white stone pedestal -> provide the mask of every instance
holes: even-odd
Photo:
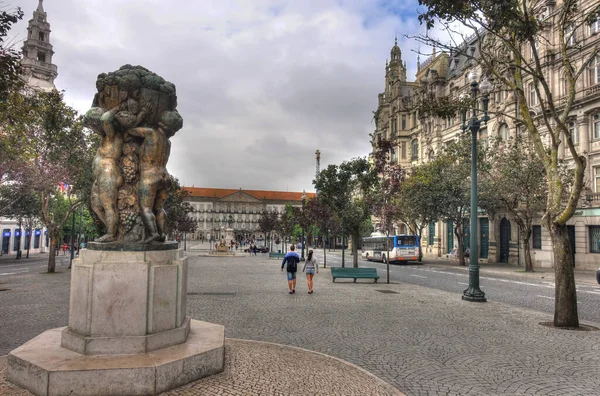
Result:
[[[80,258],[74,261],[71,280],[69,327],[47,331],[10,353],[7,378],[37,395],[149,395],[156,394],[223,370],[224,364],[224,326],[191,320],[186,315],[187,279],[187,260],[181,250],[127,252],[82,250]]]

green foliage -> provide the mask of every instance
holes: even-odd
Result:
[[[350,235],[353,242],[352,246],[355,251],[361,235],[361,228],[365,220],[371,217],[372,209],[372,202],[368,197],[379,181],[376,171],[365,158],[356,158],[338,165],[330,165],[321,172],[313,183],[319,192],[319,197],[331,210],[333,215],[340,219],[342,235]],[[354,256],[354,266],[358,266],[356,250]]]
[[[197,222],[190,214],[194,211],[192,206],[184,200],[191,194],[186,190],[182,189],[179,180],[170,174],[170,187],[168,191],[169,195],[164,205],[164,209],[167,214],[167,220],[166,225],[167,229],[170,234],[191,233],[195,232],[197,228]]]
[[[9,94],[17,90],[22,86],[22,82],[19,77],[21,72],[20,59],[20,52],[15,49],[14,46],[7,46],[6,39],[8,32],[14,24],[23,18],[23,12],[19,6],[13,10],[4,10],[0,11],[0,103],[4,102]],[[3,2],[0,2],[0,6],[2,6]]]

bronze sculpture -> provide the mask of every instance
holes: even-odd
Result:
[[[183,121],[176,109],[177,103],[175,86],[159,76],[140,66],[125,65],[115,72],[99,75],[96,83],[97,91],[91,108],[85,115],[83,123],[103,138],[94,161],[94,180],[91,199],[92,208],[107,229],[107,233],[96,242],[126,242],[149,243],[164,242],[166,238],[164,203],[167,199],[170,180],[166,167],[170,152],[170,138],[183,126]]]

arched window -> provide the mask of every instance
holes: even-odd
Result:
[[[435,158],[435,154],[433,149],[429,151],[428,156],[428,161],[432,162]]]
[[[571,122],[569,122],[568,125],[569,133],[573,142],[573,144],[578,144],[579,142],[579,129],[575,122],[573,121]]]
[[[499,128],[499,134],[500,138],[504,141],[506,141],[509,139],[510,135],[510,130],[507,124],[506,123],[502,123]]]

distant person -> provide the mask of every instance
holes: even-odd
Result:
[[[290,248],[290,252],[286,253],[282,262],[281,271],[283,271],[283,269],[287,264],[287,275],[289,291],[289,294],[295,294],[296,278],[297,266],[300,260],[300,258],[295,251],[295,246],[291,244]]]
[[[302,271],[306,273],[308,288],[308,294],[313,294],[313,278],[316,270],[318,274],[318,265],[316,260],[313,256],[313,251],[312,249],[308,251],[307,261],[306,260]]]

